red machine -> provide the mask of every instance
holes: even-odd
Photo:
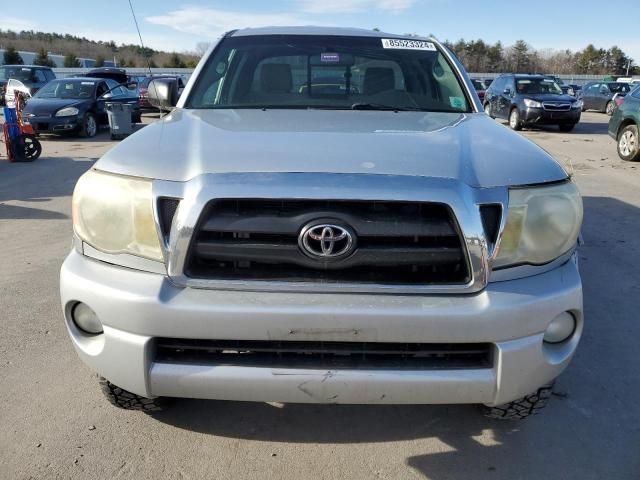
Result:
[[[25,102],[24,96],[21,92],[15,91],[15,108],[4,107],[5,122],[3,125],[3,132],[5,147],[9,161],[14,162],[23,162],[34,161],[40,156],[42,149],[40,142],[36,137],[35,132],[31,124],[22,120],[22,112]]]

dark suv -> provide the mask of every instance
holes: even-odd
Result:
[[[567,132],[572,130],[579,121],[582,108],[582,102],[569,95],[564,94],[558,84],[553,80],[540,75],[504,74],[496,78],[486,92],[483,104],[485,112],[493,118],[500,118],[507,119],[511,128],[517,130],[529,125],[558,125],[561,131]]]
[[[34,95],[38,90],[51,80],[56,78],[52,69],[48,67],[27,65],[5,65],[0,67],[0,103],[12,104],[14,97],[14,90],[18,90],[30,96]]]

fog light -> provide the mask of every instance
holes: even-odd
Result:
[[[90,334],[99,334],[103,333],[103,328],[101,323],[94,311],[84,303],[78,303],[73,308],[71,315],[74,322],[77,327],[84,332]]]
[[[550,323],[545,332],[544,337],[544,341],[548,343],[560,343],[568,339],[572,335],[575,330],[576,325],[576,321],[573,315],[568,312],[564,312],[559,315]]]

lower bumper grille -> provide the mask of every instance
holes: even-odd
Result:
[[[275,368],[339,369],[397,369],[414,370],[490,368],[492,364],[492,345],[487,343],[457,344],[395,343],[365,342],[276,341],[216,340],[204,340],[157,338],[155,345],[155,361],[162,363],[174,363],[219,366],[245,366]]]

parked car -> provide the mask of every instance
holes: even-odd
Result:
[[[50,81],[56,78],[52,69],[48,67],[29,65],[5,65],[0,67],[0,99],[5,105],[13,106],[14,102],[14,91],[17,90],[23,93],[28,97],[33,95],[41,88]]]
[[[583,103],[583,110],[597,110],[611,116],[615,108],[615,103],[614,96],[624,96],[632,89],[628,83],[614,82],[588,82],[583,88],[580,93],[580,98]]]
[[[125,69],[118,68],[114,67],[100,67],[91,70],[85,74],[85,77],[105,79],[110,79],[115,81],[119,84],[127,84],[129,81],[129,76]]]
[[[475,78],[472,78],[471,80],[474,87],[481,101],[485,100],[484,99],[486,88],[487,88],[483,80]]]
[[[631,92],[627,94],[624,100],[619,107],[615,109],[609,122],[608,129],[609,135],[616,140],[618,155],[622,160],[631,161],[640,161],[640,137],[639,133],[640,123],[640,85],[634,88]]]
[[[127,103],[133,105],[133,111],[132,118],[134,122],[140,122],[140,114],[135,93],[111,79],[104,79],[87,77],[52,80],[33,97],[27,101],[23,114],[35,128],[38,133],[75,133],[85,137],[94,137],[98,131],[99,126],[108,124],[105,102]]]
[[[493,118],[507,119],[511,128],[516,130],[533,125],[558,125],[561,131],[570,132],[580,120],[582,106],[582,102],[569,95],[564,94],[556,82],[542,75],[516,74],[503,74],[496,78],[485,94],[484,107],[486,113]]]
[[[148,76],[138,83],[137,90],[138,97],[139,101],[139,107],[143,110],[148,110],[155,109],[148,101],[148,88],[149,84],[152,80],[161,78],[168,79],[175,79],[178,84],[178,94],[181,94],[185,87],[185,83],[182,77],[178,75],[151,75],[153,76]]]
[[[73,196],[74,248],[61,267],[61,299],[69,336],[80,358],[100,374],[103,391],[113,406],[150,412],[163,408],[163,396],[294,403],[392,404],[464,403],[485,405],[486,414],[494,418],[521,418],[538,412],[551,395],[551,383],[571,361],[583,330],[582,290],[576,254],[583,208],[577,188],[558,162],[532,142],[502,127],[485,115],[464,68],[448,49],[434,39],[398,36],[369,30],[316,27],[271,27],[231,31],[210,51],[176,105],[176,80],[153,80],[148,91],[151,104],[175,110],[112,148],[77,183]],[[323,75],[341,78],[341,94],[301,91],[300,87]]]

